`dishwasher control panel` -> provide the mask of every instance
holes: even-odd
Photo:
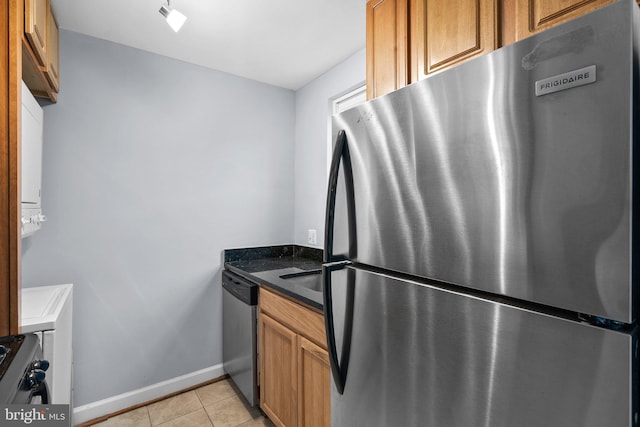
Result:
[[[222,286],[233,295],[240,300],[249,305],[257,305],[258,299],[258,285],[224,269],[222,273]]]

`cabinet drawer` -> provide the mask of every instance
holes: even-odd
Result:
[[[273,318],[312,341],[326,350],[326,339],[323,315],[299,304],[289,300],[261,286],[259,296],[260,311],[266,313]]]

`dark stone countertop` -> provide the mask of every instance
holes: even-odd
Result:
[[[224,268],[245,278],[257,284],[271,288],[312,307],[323,310],[323,299],[321,283],[322,250],[294,245],[275,246],[237,249],[228,249],[224,251]]]

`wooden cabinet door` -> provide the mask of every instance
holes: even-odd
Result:
[[[51,9],[50,8],[47,18],[47,53],[48,59],[45,74],[53,89],[57,92],[59,91],[59,30],[58,25]]]
[[[406,85],[408,80],[408,0],[369,0],[366,7],[366,52],[367,100],[383,95]]]
[[[297,387],[298,383],[297,364],[297,334],[266,315],[261,313],[259,322],[260,326],[260,406],[275,425],[280,426],[295,427],[297,423]]]
[[[454,2],[447,0],[411,0],[411,82],[417,81],[430,74],[492,51],[498,47],[498,28],[497,24],[498,0],[458,0]]]
[[[615,2],[615,0],[507,0],[506,3],[514,2],[515,6],[515,18],[516,22],[515,35],[515,41],[523,39],[529,36],[579,16],[595,10],[603,6]]]
[[[299,368],[298,427],[330,427],[331,423],[330,408],[330,372],[328,355],[327,351],[299,335],[299,354],[298,358]]]
[[[31,45],[41,66],[46,66],[47,60],[47,19],[49,7],[49,0],[25,0],[25,34]]]

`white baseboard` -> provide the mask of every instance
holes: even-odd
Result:
[[[196,385],[224,375],[223,365],[219,364],[207,368],[154,384],[135,390],[77,407],[73,408],[73,416],[72,418],[74,425],[78,424],[131,407]]]

